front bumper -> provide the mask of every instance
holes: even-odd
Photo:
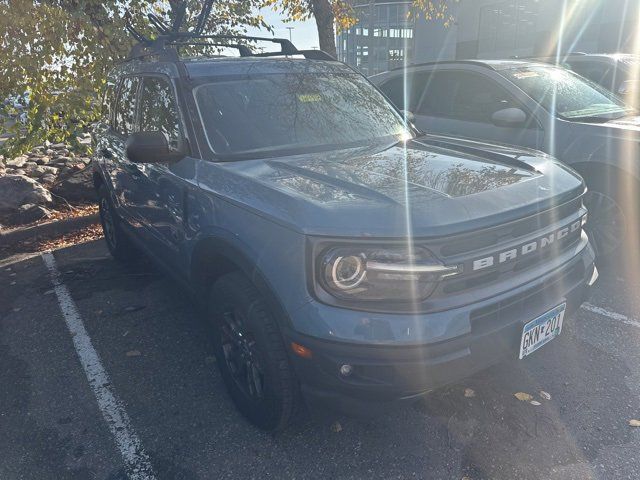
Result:
[[[313,352],[311,360],[291,354],[304,397],[311,408],[320,407],[355,416],[371,417],[384,412],[398,402],[411,400],[439,387],[456,382],[507,358],[517,359],[523,326],[529,321],[563,302],[567,304],[565,319],[570,322],[570,317],[588,297],[590,287],[594,284],[598,274],[593,262],[593,252],[587,247],[583,253],[558,269],[502,295],[448,312],[449,318],[459,320],[463,314],[469,323],[469,332],[443,341],[420,345],[338,342],[287,332],[288,341],[301,344]],[[342,365],[351,365],[352,371],[348,376],[342,375],[340,369]]]

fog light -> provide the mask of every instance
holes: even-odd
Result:
[[[341,375],[346,376],[350,376],[353,370],[353,369],[352,365],[347,364],[340,366],[340,371]]]

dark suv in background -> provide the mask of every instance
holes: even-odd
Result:
[[[597,276],[593,253],[583,227],[587,213],[582,201],[586,186],[575,172],[548,156],[531,150],[418,134],[364,76],[318,51],[298,51],[288,41],[278,39],[283,51],[256,55],[239,45],[241,57],[181,59],[174,48],[211,39],[162,38],[139,48],[131,60],[116,67],[109,75],[104,120],[97,137],[94,175],[107,246],[117,259],[128,260],[142,250],[190,289],[195,299],[207,305],[217,363],[233,401],[246,417],[263,429],[276,430],[287,425],[300,402],[359,415],[372,415],[399,401],[408,401],[506,358],[515,362],[525,358],[561,333],[563,323],[579,307]]]
[[[632,54],[600,54],[573,53],[557,57],[541,57],[537,60],[558,65],[571,70],[591,81],[603,87],[622,98],[626,103],[637,108],[640,107],[640,56]]]

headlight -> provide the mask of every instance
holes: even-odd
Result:
[[[429,296],[443,278],[461,273],[461,266],[448,267],[441,263],[426,249],[419,247],[410,250],[406,247],[396,247],[386,248],[349,246],[332,248],[324,251],[318,262],[319,282],[327,292],[340,299],[350,299],[362,301],[406,301],[423,300]]]

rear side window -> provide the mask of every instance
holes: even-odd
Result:
[[[420,99],[425,87],[428,74],[423,74],[409,73],[395,77],[383,84],[380,88],[397,107],[402,110],[415,111],[416,106]],[[406,90],[406,99],[405,97]]]
[[[136,100],[136,94],[139,81],[136,77],[126,77],[122,82],[115,113],[114,126],[115,131],[124,135],[129,135],[134,132],[135,124]]]
[[[160,131],[165,135],[171,147],[175,149],[179,149],[180,135],[180,128],[178,118],[178,113],[172,87],[167,79],[156,77],[145,77],[143,81],[142,89],[140,99],[140,131]]]

